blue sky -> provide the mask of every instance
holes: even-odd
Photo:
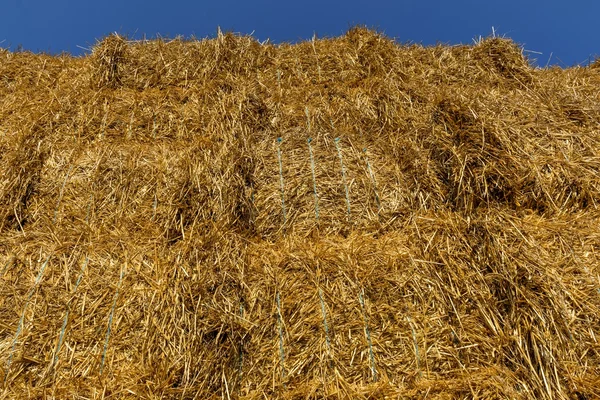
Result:
[[[587,64],[589,58],[600,54],[600,0],[547,1],[485,0],[428,1],[424,0],[388,1],[373,0],[369,1],[348,0],[344,1],[274,1],[268,0],[238,1],[216,0],[208,1],[107,0],[99,1],[73,0],[1,0],[0,5],[0,46],[15,49],[19,45],[27,50],[57,53],[65,51],[80,55],[98,39],[112,32],[118,32],[132,37],[179,36],[213,37],[219,25],[222,30],[252,34],[260,40],[270,39],[275,42],[292,42],[311,38],[315,32],[318,37],[342,35],[351,25],[363,24],[377,29],[401,42],[414,42],[426,44],[445,43],[470,43],[475,37],[491,35],[493,26],[497,34],[510,37],[530,51],[529,56],[537,59],[538,65],[553,64],[568,66],[578,63]]]

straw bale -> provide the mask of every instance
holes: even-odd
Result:
[[[600,288],[600,173],[600,77],[594,68],[532,68],[519,46],[505,38],[486,38],[470,46],[401,45],[377,32],[357,26],[341,37],[277,45],[219,31],[214,39],[130,41],[114,34],[97,43],[91,55],[77,58],[0,50],[0,394],[5,398],[364,398],[600,398]]]

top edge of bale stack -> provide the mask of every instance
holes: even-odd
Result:
[[[272,67],[278,51],[286,51],[293,48],[309,59],[317,54],[317,46],[320,54],[333,56],[338,53],[354,54],[368,75],[383,73],[399,58],[404,58],[407,62],[416,61],[408,51],[416,48],[437,50],[419,45],[404,45],[376,31],[362,27],[354,27],[341,37],[308,41],[295,44],[284,43],[275,45],[268,41],[260,43],[255,37],[218,31],[216,37],[212,38],[186,40],[178,37],[172,40],[159,39],[139,41],[129,41],[117,34],[110,35],[97,43],[92,50],[92,87],[113,89],[123,87],[140,89],[170,85],[180,86],[195,77],[194,72],[202,66],[203,78],[215,78],[229,74],[246,76]],[[510,39],[502,38],[484,38],[475,45],[460,45],[449,47],[437,46],[444,51],[450,50],[455,61],[477,66],[489,74],[496,75],[500,79],[510,80],[521,86],[530,84],[532,80],[532,68],[521,47]],[[182,72],[175,68],[185,69],[185,79],[179,76]]]

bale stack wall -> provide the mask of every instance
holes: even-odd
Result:
[[[370,30],[355,27],[342,37],[279,45],[219,32],[215,39],[130,42],[114,34],[98,43],[91,55],[80,58],[0,51],[0,378],[4,398],[384,398],[591,398],[600,397],[600,211],[600,72],[599,68],[533,69],[519,47],[509,40],[490,37],[470,46],[404,46]]]

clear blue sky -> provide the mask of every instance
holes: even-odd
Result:
[[[401,42],[414,42],[426,44],[445,43],[471,43],[474,37],[491,35],[493,25],[497,34],[507,36],[524,45],[526,49],[542,53],[528,55],[538,59],[538,64],[545,65],[552,52],[550,63],[568,66],[577,63],[587,64],[588,57],[600,54],[600,0],[549,0],[545,1],[509,0],[404,1],[358,0],[334,1],[320,0],[291,1],[251,0],[244,1],[122,0],[0,0],[0,46],[15,49],[19,45],[27,50],[57,53],[65,51],[81,55],[84,51],[79,46],[86,48],[111,32],[118,32],[133,37],[177,36],[213,37],[218,25],[225,31],[252,33],[260,40],[270,39],[275,42],[293,42],[311,37],[315,33],[319,36],[339,36],[354,24],[363,24],[377,29]]]

